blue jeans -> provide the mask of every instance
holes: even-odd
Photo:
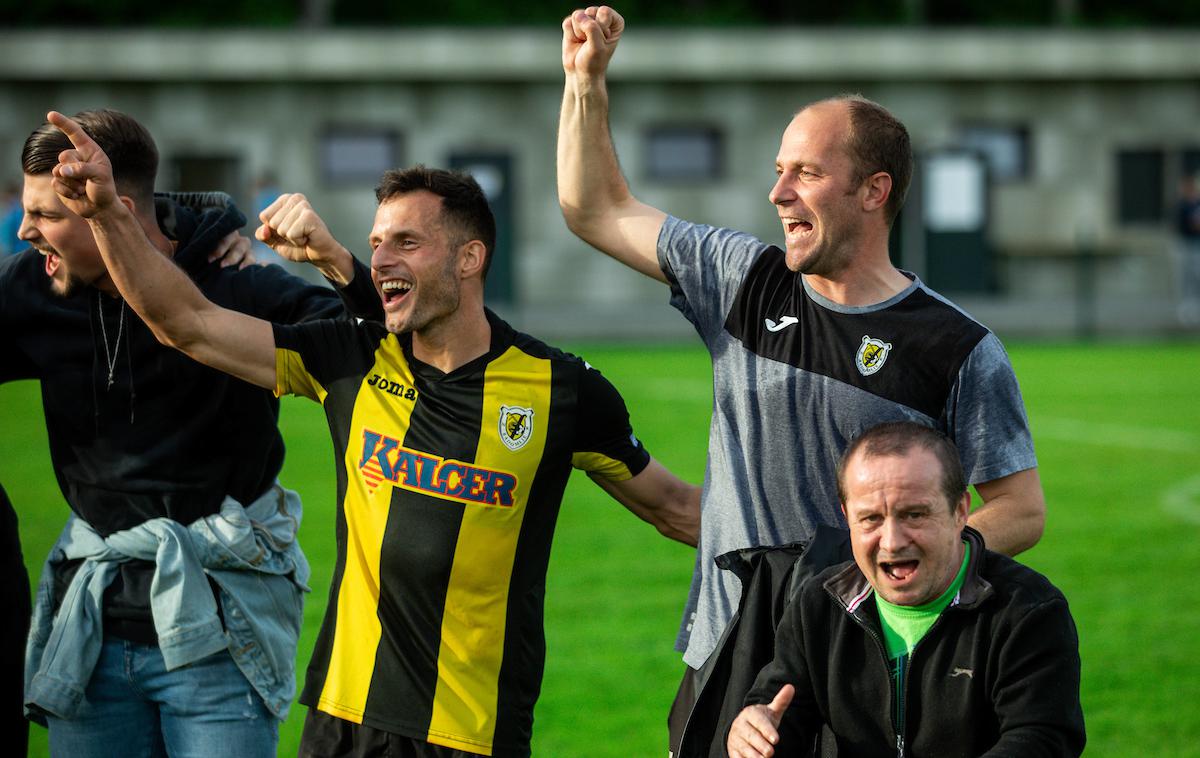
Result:
[[[69,720],[47,717],[51,756],[65,758],[213,758],[220,756],[275,758],[279,724],[225,650],[174,671],[166,671],[159,647],[106,637],[78,716]]]

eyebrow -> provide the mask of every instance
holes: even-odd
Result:
[[[376,234],[373,232],[369,235],[368,240],[383,239],[392,239],[400,237],[414,237],[423,239],[423,236],[412,228],[407,227],[399,229],[390,230],[382,234]]]
[[[778,170],[785,167],[792,167],[802,169],[807,169],[818,172],[824,172],[825,169],[819,164],[811,160],[805,159],[787,162],[776,159],[775,166]]]

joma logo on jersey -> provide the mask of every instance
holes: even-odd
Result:
[[[864,335],[856,356],[856,367],[862,376],[869,376],[879,371],[883,366],[892,347],[891,343],[886,343],[880,340]]]
[[[378,374],[372,374],[367,380],[367,385],[375,388],[379,391],[408,400],[415,400],[417,394],[415,389],[402,383],[391,380]]]
[[[463,503],[502,506],[512,506],[518,481],[514,474],[436,456],[403,447],[397,440],[364,428],[363,435],[363,453],[358,465],[370,489],[374,490],[382,481],[389,481],[401,488]]]

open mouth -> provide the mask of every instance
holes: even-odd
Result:
[[[45,257],[44,266],[47,276],[53,277],[61,265],[61,258],[55,253],[42,248],[37,248],[40,253]]]
[[[899,582],[907,581],[914,574],[918,567],[920,561],[914,560],[905,560],[903,561],[888,561],[880,562],[880,567],[887,576],[893,580]]]
[[[409,294],[413,288],[413,283],[399,279],[391,279],[381,283],[382,298],[385,308],[397,305]]]
[[[810,222],[794,218],[782,218],[787,234],[806,233],[812,231],[813,226]]]

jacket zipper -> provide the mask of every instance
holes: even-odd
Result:
[[[903,733],[903,715],[905,692],[898,687],[888,687],[894,699],[894,706],[890,715],[896,737],[897,758],[905,758],[905,745]],[[890,662],[884,642],[871,625],[859,616],[859,612],[856,610],[850,614],[875,642],[882,656],[886,672],[890,666]],[[905,686],[908,680],[905,675]],[[891,677],[889,672],[889,681]]]
[[[896,694],[896,706],[893,716],[893,723],[896,734],[896,740],[897,758],[905,758],[905,717],[908,674],[910,654],[905,654],[898,659],[897,666],[897,679],[895,688]]]
[[[913,648],[911,652],[903,657],[903,664],[900,668],[902,683],[898,682],[897,695],[899,707],[893,720],[896,731],[897,758],[905,758],[906,743],[905,739],[906,725],[906,712],[907,694],[910,678],[908,674],[912,667],[912,663],[916,653],[924,641],[929,638],[940,625],[947,611],[954,607],[953,603],[943,611]]]

